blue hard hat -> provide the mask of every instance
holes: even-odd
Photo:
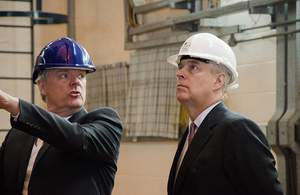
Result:
[[[45,46],[37,57],[32,79],[34,84],[36,84],[35,80],[37,79],[39,75],[38,71],[44,69],[53,68],[76,69],[86,70],[88,73],[96,71],[96,67],[94,66],[88,53],[82,46],[72,39],[67,37],[63,37],[56,40],[52,42]]]

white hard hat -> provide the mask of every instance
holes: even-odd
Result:
[[[237,80],[238,78],[238,74],[236,70],[237,65],[236,64],[236,59],[234,54],[232,50],[227,43],[220,39],[214,35],[209,33],[198,33],[188,38],[183,44],[178,54],[170,56],[167,60],[170,63],[177,66],[180,61],[181,57],[186,55],[197,58],[201,58],[209,60],[225,66],[232,72],[231,76],[232,75],[227,87],[227,89],[234,89],[238,87]]]

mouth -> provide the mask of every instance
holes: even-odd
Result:
[[[78,91],[72,91],[70,94],[71,97],[77,97],[81,95],[82,94]]]
[[[187,87],[181,84],[177,84],[177,88],[182,88],[180,87],[186,88],[187,88]]]

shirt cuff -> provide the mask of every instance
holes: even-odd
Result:
[[[12,114],[11,114],[14,119],[12,119],[16,122],[17,121],[20,114],[20,111],[16,116]]]

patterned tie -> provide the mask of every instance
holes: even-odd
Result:
[[[193,123],[195,122],[191,123],[190,130],[189,139],[188,137],[189,144],[189,146],[194,136],[195,132],[195,123]]]

